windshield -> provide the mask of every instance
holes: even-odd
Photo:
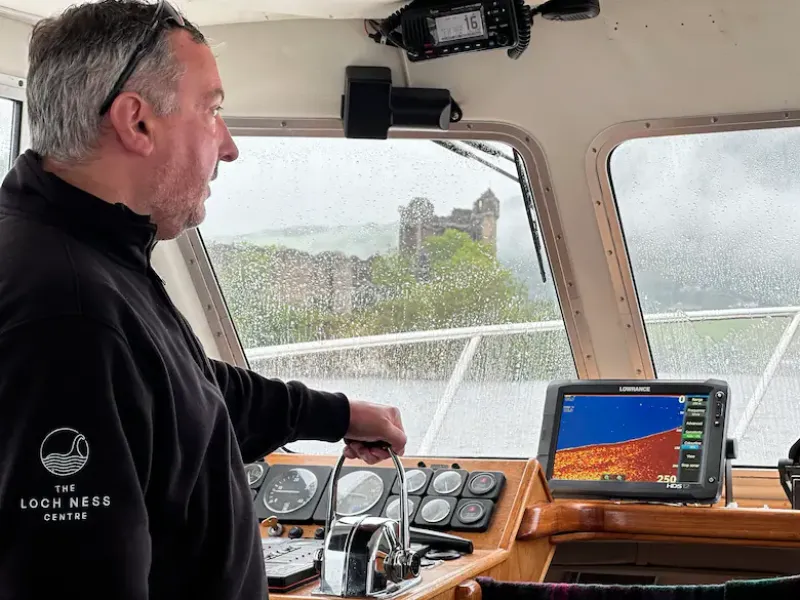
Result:
[[[425,140],[368,141],[343,139],[238,137],[241,159],[220,169],[201,234],[251,367],[268,376],[300,380],[318,388],[344,392],[351,397],[399,406],[409,438],[408,453],[469,456],[536,456],[544,395],[548,381],[576,375],[546,257],[540,268],[510,146],[487,142],[482,149],[459,142],[448,146]],[[303,452],[339,452],[334,445],[300,441],[291,448]]]

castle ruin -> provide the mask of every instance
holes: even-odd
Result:
[[[362,259],[339,252],[323,252],[316,255],[290,248],[281,248],[272,258],[270,284],[272,293],[280,302],[317,309],[334,314],[341,314],[365,308],[380,300],[381,292],[371,279],[373,257]],[[472,209],[453,209],[449,216],[435,216],[433,203],[425,198],[414,198],[405,206],[399,207],[401,218],[399,236],[399,252],[415,255],[420,268],[417,277],[425,279],[423,241],[430,236],[442,235],[446,229],[455,229],[467,233],[471,239],[489,244],[494,254],[496,250],[497,223],[500,202],[491,190],[487,190],[473,204]]]
[[[407,206],[400,206],[401,217],[399,243],[400,252],[418,255],[426,238],[444,233],[448,229],[455,229],[468,234],[472,240],[489,244],[494,254],[496,251],[497,221],[499,219],[500,203],[491,189],[487,189],[473,204],[472,209],[454,208],[449,216],[435,216],[433,203],[429,199],[418,197],[411,200]]]

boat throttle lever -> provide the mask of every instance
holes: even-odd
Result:
[[[341,455],[330,478],[328,509],[323,547],[316,554],[314,563],[320,574],[320,584],[311,594],[344,597],[369,597],[386,599],[401,593],[420,582],[420,557],[411,550],[406,476],[404,469],[397,456],[388,445],[382,444],[388,451],[397,471],[400,491],[400,520],[362,515],[336,518],[337,482],[346,455]]]

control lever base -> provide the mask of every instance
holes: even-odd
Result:
[[[473,542],[466,538],[442,532],[413,527],[409,527],[411,543],[425,544],[429,546],[433,549],[442,550],[454,550],[466,554],[473,554]]]

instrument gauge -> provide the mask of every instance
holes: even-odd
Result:
[[[438,494],[443,495],[451,494],[460,488],[462,484],[462,474],[456,471],[445,471],[436,475],[432,484],[433,488]]]
[[[245,470],[247,477],[249,486],[253,486],[259,482],[266,472],[266,465],[263,463],[254,463],[245,465]]]
[[[480,520],[485,513],[485,507],[479,502],[473,501],[465,504],[459,509],[458,518],[463,524],[471,524]]]
[[[294,468],[270,481],[268,493],[263,497],[263,502],[267,509],[277,514],[286,514],[294,512],[302,508],[312,500],[317,490],[318,480],[314,473],[304,468]]]
[[[438,523],[445,520],[450,515],[451,505],[444,499],[438,498],[429,501],[421,508],[420,515],[427,523]]]
[[[425,473],[417,469],[414,469],[406,472],[406,476],[407,492],[410,494],[420,491],[426,482],[426,478]]]
[[[373,508],[382,498],[385,486],[383,479],[372,471],[361,470],[349,473],[338,480],[337,488],[336,513],[341,516],[354,516],[365,512]]]
[[[491,492],[497,483],[495,476],[489,473],[480,473],[470,480],[468,487],[471,492],[476,495],[483,495]]]
[[[385,512],[386,517],[395,520],[399,521],[401,517],[400,512],[400,498],[394,498],[387,505]],[[413,499],[409,498],[407,500],[407,512],[409,517],[413,514],[414,508],[414,504]]]

